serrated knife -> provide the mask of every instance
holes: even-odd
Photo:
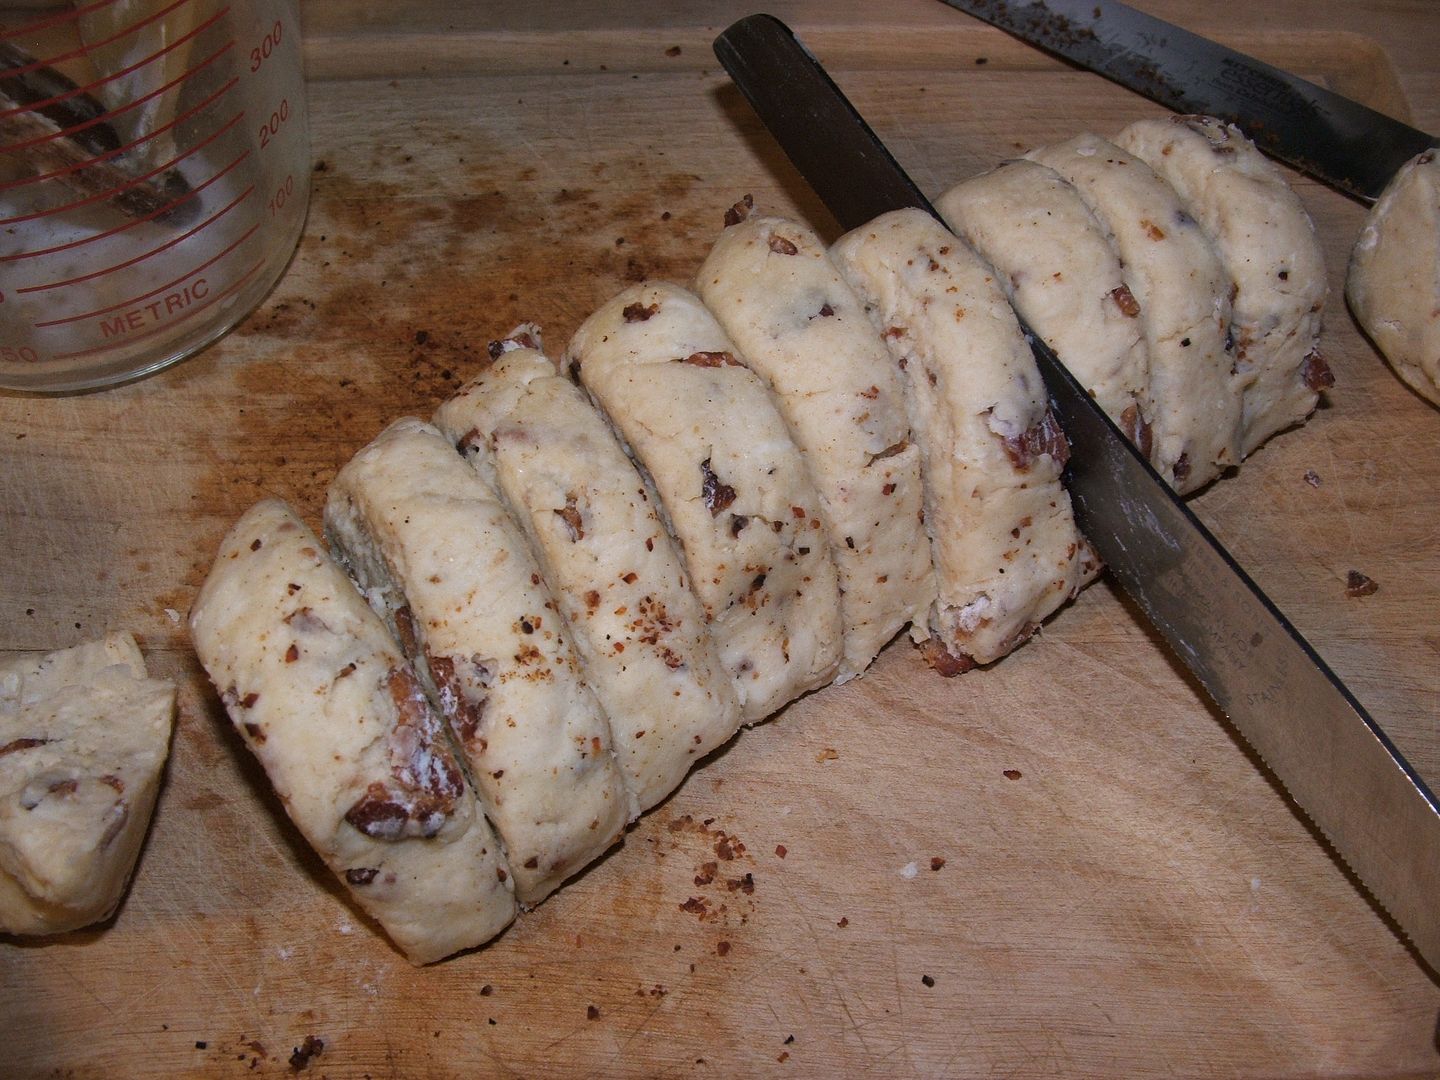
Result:
[[[1114,0],[941,0],[1027,42],[1106,77],[1179,113],[1204,113],[1238,125],[1265,153],[1365,201],[1373,202],[1403,164],[1421,152],[1440,145],[1440,140],[1334,92]]]
[[[1393,919],[1433,971],[1440,971],[1440,807],[1431,791],[1373,719],[1271,602],[1136,451],[1043,342],[1026,328],[1056,414],[1073,448],[1066,476],[1079,525],[1119,582],[1305,812]],[[856,228],[883,212],[906,207],[933,208],[815,59],[782,22],[768,15],[752,15],[735,23],[715,40],[715,54],[771,133],[844,228]]]

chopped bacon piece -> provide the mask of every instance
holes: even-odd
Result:
[[[754,206],[754,201],[752,195],[746,194],[741,201],[736,203],[724,213],[724,223],[726,227],[737,225],[747,219]]]
[[[1068,442],[1051,410],[1047,408],[1041,420],[1019,436],[1011,436],[1002,440],[1006,452],[1017,469],[1026,470],[1036,458],[1048,454],[1062,467],[1068,459],[1069,451]]]
[[[713,518],[734,503],[737,497],[735,489],[729,485],[721,482],[711,467],[711,461],[708,457],[701,463],[702,479],[702,497]]]
[[[973,658],[962,654],[957,655],[949,651],[939,638],[933,636],[918,645],[922,656],[930,667],[943,677],[953,677],[974,669],[977,665]]]
[[[1331,388],[1335,385],[1335,377],[1318,350],[1313,350],[1306,356],[1302,369],[1302,376],[1305,384],[1310,390],[1319,391]]]
[[[1140,305],[1126,284],[1122,284],[1108,294],[1123,314],[1128,317],[1133,318],[1138,317],[1140,313]]]

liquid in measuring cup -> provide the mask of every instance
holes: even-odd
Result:
[[[40,391],[78,390],[123,381],[174,363],[221,336],[259,303],[285,270],[301,232],[309,197],[309,149],[297,10],[293,0],[0,0],[0,387]]]

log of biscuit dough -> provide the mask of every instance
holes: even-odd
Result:
[[[329,489],[324,514],[326,534],[374,607],[393,628],[457,740],[484,807],[505,846],[519,903],[532,906],[611,846],[637,811],[613,756],[608,722],[582,676],[552,595],[522,535],[490,485],[471,468],[441,431],[415,418],[398,419],[342,468]]]
[[[118,906],[134,868],[151,816],[168,752],[174,712],[175,684],[148,677],[141,652],[130,634],[118,633],[38,658],[21,657],[0,662],[0,933],[49,934],[74,930],[106,919]]]
[[[1099,222],[1072,185],[1048,167],[1024,159],[1007,161],[995,169],[955,185],[934,203],[949,225],[997,270],[1000,284],[1018,312],[1148,458],[1152,447],[1145,411],[1149,388],[1149,359],[1139,305],[1126,284],[1119,259]]]
[[[690,589],[681,557],[656,511],[658,500],[591,403],[538,349],[538,339],[507,340],[494,364],[439,408],[433,421],[482,473],[493,474],[503,498],[528,537],[582,662],[586,680],[609,716],[616,756],[642,812],[667,797],[698,759],[730,739],[739,725],[739,703],[706,627],[703,610]]]
[[[1440,156],[1432,149],[1417,156],[1400,169],[1370,211],[1354,245],[1347,270],[1346,297],[1357,320],[1402,381],[1426,399],[1440,406]]]
[[[836,672],[843,642],[836,573],[819,515],[819,500],[799,454],[761,379],[747,368],[732,342],[695,296],[675,285],[655,283],[631,287],[601,307],[582,324],[567,348],[565,359],[652,481],[727,671],[733,677],[745,722],[758,722],[801,694],[830,682]]]
[[[1234,289],[1232,327],[1235,369],[1242,398],[1241,453],[1247,455],[1275,433],[1304,421],[1316,407],[1319,390],[1333,382],[1318,350],[1322,311],[1329,291],[1322,253],[1312,220],[1279,170],[1236,127],[1206,116],[1173,116],[1136,121],[1118,134],[1116,143],[1141,159],[1167,181],[1213,243]]]
[[[1231,316],[1228,281],[1214,248],[1170,187],[1137,157],[1097,136],[1084,134],[1055,146],[1033,150],[1027,157],[1050,167],[1072,183],[1110,235],[1123,266],[1127,285],[1139,306],[1150,360],[1150,399],[1145,413],[1152,426],[1153,460],[1158,471],[1182,494],[1197,489],[1240,461],[1241,397],[1226,339]]]
[[[884,645],[909,623],[924,637],[935,588],[928,543],[918,523],[923,503],[919,449],[911,437],[899,372],[856,296],[831,263],[820,237],[800,223],[773,217],[749,216],[726,227],[696,276],[696,290],[741,352],[747,365],[767,382],[813,480],[839,578],[845,645],[838,682],[862,673]]]
[[[930,622],[950,657],[937,665],[943,671],[996,660],[1028,638],[1038,624],[1076,591],[1090,567],[1089,549],[1075,528],[1069,497],[1059,481],[1067,449],[1064,437],[1048,408],[1044,385],[1015,316],[988,266],[960,240],[922,210],[890,212],[840,238],[831,251],[839,267],[859,295],[905,373],[911,421],[924,455],[925,525],[931,541],[939,595]]]
[[[253,506],[226,535],[189,618],[192,643],[238,732],[259,760],[292,821],[364,910],[376,919],[413,963],[427,963],[482,943],[501,931],[515,915],[515,905],[506,862],[411,667],[390,634],[319,541],[285,503],[270,498]]]

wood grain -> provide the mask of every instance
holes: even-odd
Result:
[[[612,853],[488,947],[417,972],[363,919],[290,827],[193,660],[181,623],[224,530],[258,496],[282,495],[315,522],[326,485],[342,463],[395,416],[428,413],[483,362],[487,340],[533,318],[557,352],[589,310],[638,277],[688,279],[738,196],[837,230],[712,62],[708,42],[744,5],[454,5],[328,1],[305,11],[315,165],[311,217],[290,272],[264,306],[216,347],[134,386],[66,398],[0,395],[1,650],[54,649],[117,627],[136,631],[154,668],[181,681],[180,713],[167,784],[129,900],[107,926],[44,944],[0,940],[0,1072],[8,1076],[289,1075],[288,1055],[310,1033],[326,1042],[308,1071],[332,1077],[796,1075],[1396,1076],[1440,1074],[1440,988],[1113,587],[1093,586],[1022,650],[991,669],[941,681],[901,642],[864,679],[809,696],[716,754]],[[1363,208],[1298,176],[1295,185],[1322,230],[1333,291],[1323,346],[1340,382],[1324,409],[1194,501],[1194,507],[1377,716],[1427,779],[1440,781],[1440,414],[1392,378],[1340,302],[1343,266]],[[921,186],[931,193],[1018,150],[1090,129],[1108,133],[1158,108],[924,0],[884,5],[792,1],[772,8],[799,29]],[[1425,3],[1204,5],[1158,0],[1144,6],[1434,129],[1440,126],[1439,9]],[[1352,567],[1381,583],[1367,599],[1344,595]]]

